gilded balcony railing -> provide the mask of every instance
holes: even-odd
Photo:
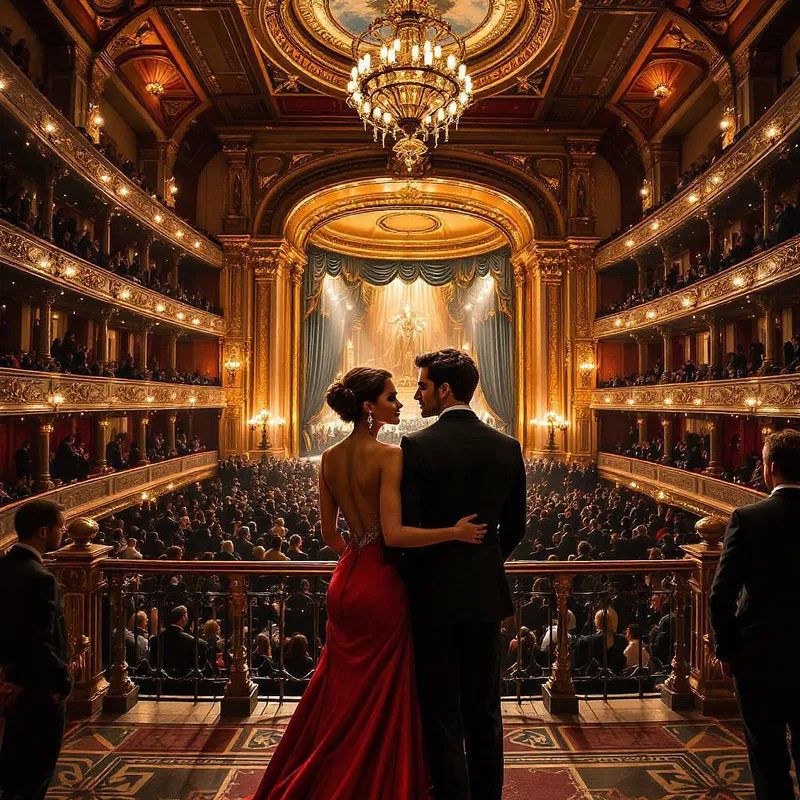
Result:
[[[596,269],[600,270],[639,253],[665,237],[677,232],[683,225],[709,211],[729,194],[737,182],[765,168],[778,158],[800,126],[800,80],[795,79],[793,83],[758,121],[719,157],[717,161],[660,208],[614,239],[598,249],[595,262]]]
[[[223,387],[119,379],[6,368],[0,368],[0,415],[64,412],[153,410],[183,408],[223,408],[227,402]]]
[[[43,279],[56,286],[98,299],[128,311],[185,329],[218,335],[223,335],[225,328],[224,318],[171,298],[88,262],[10,224],[0,219],[0,261]]]
[[[681,507],[701,515],[715,515],[727,518],[737,507],[763,500],[765,495],[751,488],[718,479],[705,475],[649,461],[607,453],[598,453],[597,459],[599,476],[649,495],[660,502]]]
[[[681,320],[689,320],[699,312],[741,299],[753,292],[764,290],[800,276],[800,234],[781,244],[714,275],[703,279],[687,287],[629,309],[595,319],[593,326],[593,337],[598,338],[610,338]]]
[[[684,383],[666,383],[642,386],[596,389],[592,391],[591,407],[596,410],[646,411],[664,413],[696,413],[749,414],[754,416],[775,417],[795,416],[800,414],[800,374],[791,373],[757,377]]]
[[[147,229],[189,255],[221,268],[223,261],[222,249],[133,182],[94,147],[90,141],[61,114],[19,69],[7,54],[0,52],[0,78],[2,85],[0,92],[0,104],[12,114],[24,128],[32,133],[40,144],[61,160],[79,176],[91,182],[93,189],[129,214]]]
[[[86,480],[60,486],[54,489],[34,495],[37,499],[48,499],[66,506],[67,520],[87,515],[97,518],[119,511],[141,500],[143,496],[153,497],[217,475],[218,451],[212,450],[166,460],[117,472],[111,472],[91,477]],[[16,539],[13,522],[15,511],[26,501],[22,500],[0,507],[0,552],[7,550]]]
[[[54,553],[50,565],[64,591],[71,645],[70,658],[80,672],[71,706],[74,713],[90,714],[103,705],[110,711],[127,710],[142,697],[180,696],[222,701],[223,715],[251,714],[259,695],[279,697],[300,695],[314,673],[326,636],[325,595],[335,564],[327,562],[109,560],[107,547],[89,543],[98,526],[81,517],[70,524],[72,544]],[[697,527],[703,543],[685,547],[686,558],[668,561],[548,562],[507,562],[506,569],[516,613],[503,623],[503,688],[506,697],[542,697],[553,713],[576,710],[579,697],[659,693],[672,708],[699,705],[711,714],[732,701],[731,686],[717,675],[707,616],[707,581],[718,560],[725,523],[719,518],[701,520]],[[191,649],[174,649],[161,634],[177,606],[186,606],[186,630],[193,638]],[[619,635],[631,626],[640,627],[641,645],[636,658],[624,653]],[[111,612],[105,626],[99,620],[105,594]],[[613,637],[613,647],[596,646],[607,635]]]

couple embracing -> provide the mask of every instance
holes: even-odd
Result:
[[[323,539],[341,555],[327,594],[327,642],[318,666],[267,769],[255,800],[500,800],[503,782],[503,744],[500,699],[500,621],[514,613],[503,565],[524,534],[526,513],[525,467],[519,443],[480,421],[469,405],[479,380],[478,369],[469,354],[450,349],[417,356],[418,386],[415,396],[423,417],[439,416],[436,424],[403,438],[400,449],[375,440],[382,425],[399,423],[401,406],[390,372],[356,367],[329,388],[326,402],[345,421],[355,423],[352,434],[323,453],[320,471],[320,509]],[[346,519],[350,533],[347,543],[336,527],[339,513]]]

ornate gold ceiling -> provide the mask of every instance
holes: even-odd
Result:
[[[517,82],[519,75],[529,76],[540,69],[551,59],[562,40],[568,23],[567,8],[573,5],[572,0],[435,0],[444,19],[466,38],[467,62],[477,95],[494,94]],[[385,0],[260,0],[256,17],[259,43],[266,55],[290,74],[298,75],[303,83],[324,93],[344,94],[352,63],[351,48],[354,37],[370,22],[384,11]]]
[[[524,208],[513,198],[476,182],[457,180],[426,179],[410,182],[398,181],[389,177],[346,182],[309,194],[288,213],[283,228],[283,237],[301,252],[310,242],[326,249],[376,258],[441,258],[464,257],[492,251],[509,244],[515,251],[527,247],[534,239],[533,222]]]
[[[313,234],[312,241],[320,247],[337,252],[358,255],[368,254],[370,258],[385,258],[389,252],[395,257],[416,258],[434,258],[451,257],[455,254],[466,256],[498,249],[509,242],[493,222],[476,215],[433,208],[424,211],[412,208],[400,209],[389,210],[375,209],[354,212],[328,221]]]

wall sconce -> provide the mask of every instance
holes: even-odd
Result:
[[[666,99],[670,95],[672,90],[667,84],[663,83],[659,83],[653,90],[653,96],[658,100]]]
[[[762,400],[758,398],[752,397],[748,397],[745,401],[745,405],[747,406],[749,413],[755,413],[758,407],[762,404]]]
[[[550,410],[545,414],[543,419],[533,419],[529,421],[533,426],[546,428],[548,437],[546,447],[548,451],[552,452],[556,450],[555,434],[556,430],[563,431],[569,427],[569,421],[554,411]]]
[[[587,388],[591,379],[591,375],[595,368],[595,365],[593,361],[587,361],[578,365],[578,368],[583,388]]]
[[[222,366],[228,371],[229,381],[230,383],[234,383],[239,369],[241,368],[241,362],[235,359],[230,359]]]
[[[160,82],[156,81],[151,81],[145,85],[145,90],[152,95],[157,98],[165,92],[165,87]]]
[[[54,393],[48,396],[48,400],[56,412],[64,402],[65,398],[60,393]]]

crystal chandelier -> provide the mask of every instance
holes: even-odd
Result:
[[[364,124],[373,128],[374,138],[385,146],[387,136],[396,140],[393,150],[404,171],[411,173],[424,158],[428,150],[427,141],[432,140],[435,148],[441,135],[447,141],[451,124],[457,128],[459,119],[472,100],[472,81],[464,64],[465,46],[463,41],[440,16],[430,0],[389,0],[385,16],[377,18],[353,43],[352,52],[355,63],[348,86],[348,104],[357,111]]]

